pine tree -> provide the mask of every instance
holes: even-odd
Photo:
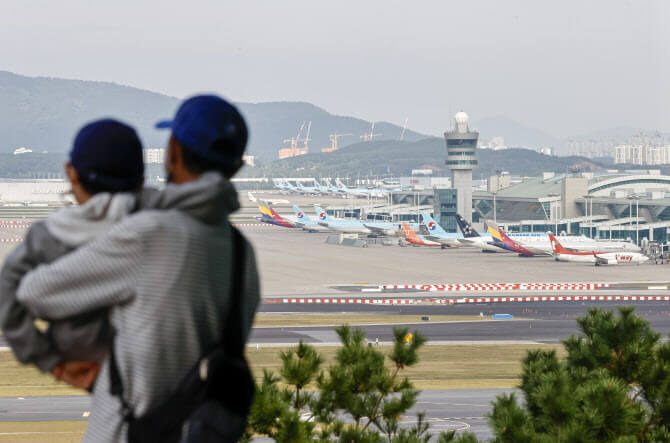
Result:
[[[327,368],[322,369],[323,359],[315,348],[301,342],[294,348],[280,354],[282,365],[279,377],[267,371],[257,389],[257,395],[250,415],[247,441],[253,435],[266,435],[280,442],[303,442],[314,441],[423,443],[430,440],[429,427],[422,414],[418,415],[416,423],[411,428],[401,427],[400,418],[415,405],[419,393],[402,371],[419,363],[418,350],[426,343],[426,338],[415,330],[409,343],[404,342],[409,332],[406,328],[394,328],[394,345],[388,356],[375,347],[370,346],[362,330],[342,326],[335,329],[342,343],[336,354],[335,362]],[[456,436],[454,431],[439,435],[440,442],[470,443],[473,435]]]
[[[670,441],[670,343],[660,343],[660,335],[651,329],[648,322],[635,315],[633,307],[620,307],[617,312],[592,309],[583,317],[577,320],[580,333],[563,341],[568,356],[560,361],[554,351],[529,351],[523,362],[523,372],[520,386],[525,402],[522,407],[514,394],[499,396],[494,403],[489,421],[498,442],[649,442]]]

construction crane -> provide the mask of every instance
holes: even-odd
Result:
[[[321,151],[325,153],[332,152],[333,152],[339,149],[339,146],[338,141],[340,137],[352,136],[354,134],[339,134],[335,133],[337,134],[330,134],[329,137],[330,143],[331,141],[330,147],[326,148],[322,148]]]
[[[309,121],[308,124],[307,128],[307,132],[306,137],[302,140],[304,143],[304,148],[306,154],[308,151],[308,142],[312,139],[309,139],[310,134],[311,130],[311,121]]]
[[[376,134],[374,132],[375,122],[373,121],[371,125],[371,129],[369,133],[364,134],[359,137],[365,142],[373,141],[375,136],[376,137],[383,135],[382,133]]]
[[[399,140],[402,141],[404,140],[405,133],[407,128],[408,118],[405,118],[404,122],[400,136]]]

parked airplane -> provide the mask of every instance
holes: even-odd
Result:
[[[351,233],[357,233],[370,234],[371,230],[364,225],[360,220],[345,220],[329,217],[326,211],[318,205],[314,205],[315,212],[318,218],[318,224],[333,230],[341,231]]]
[[[481,234],[473,228],[472,224],[465,219],[460,214],[456,214],[457,223],[464,237],[458,239],[459,243],[463,245],[482,249],[482,252],[496,252],[494,253],[511,252],[507,250],[494,245],[493,240],[490,234]]]
[[[281,204],[288,204],[289,202],[288,200],[284,199],[262,199],[262,201],[267,203],[268,205]],[[255,203],[259,200],[254,196],[252,192],[248,192],[248,197],[250,201]]]
[[[447,233],[426,211],[421,214],[424,226],[428,229],[428,235],[424,236],[429,240],[450,247],[460,247],[459,239],[463,238],[463,234],[459,233]]]
[[[295,224],[279,216],[274,209],[261,205],[259,205],[258,208],[261,213],[261,217],[256,217],[260,222],[289,228],[294,228],[297,226]]]
[[[554,258],[558,261],[578,262],[587,263],[593,263],[597,266],[602,265],[612,265],[624,263],[631,263],[640,264],[649,260],[649,257],[637,252],[607,252],[603,253],[579,251],[575,251],[569,250],[562,246],[553,234],[548,233],[552,245]]]
[[[528,257],[534,256],[542,254],[543,252],[533,251],[525,247],[516,241],[511,239],[509,236],[492,221],[487,221],[487,226],[493,241],[491,242],[496,246],[517,253],[521,256]]]
[[[301,181],[296,183],[296,187],[298,191],[304,194],[320,194],[322,193],[319,185],[317,181],[316,180],[314,181],[315,185],[313,186],[307,187],[303,185],[302,185]]]
[[[417,235],[415,232],[407,223],[404,222],[402,223],[406,241],[413,245],[422,246],[432,246],[445,247],[444,245],[438,242],[432,241],[428,239],[421,235]]]
[[[354,196],[361,197],[368,197],[366,196],[375,197],[384,197],[388,195],[388,192],[385,190],[376,188],[372,189],[358,188],[349,188],[345,185],[338,179],[336,179],[336,185],[338,190],[343,193]]]
[[[292,205],[295,213],[295,222],[296,226],[300,227],[308,231],[313,232],[320,232],[328,230],[328,228],[320,225],[317,221],[311,218],[302,211],[297,205]]]

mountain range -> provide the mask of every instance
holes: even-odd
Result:
[[[20,147],[28,147],[37,152],[47,151],[55,153],[67,152],[77,129],[88,121],[102,117],[114,117],[132,124],[137,130],[146,148],[165,146],[167,136],[165,132],[154,129],[155,122],[172,116],[181,100],[166,95],[112,83],[41,77],[28,77],[5,71],[0,71],[0,144],[0,153],[9,153]],[[249,154],[257,156],[263,163],[276,159],[278,149],[285,146],[284,140],[297,136],[300,125],[311,120],[310,152],[317,152],[330,145],[329,134],[353,134],[340,139],[340,147],[358,143],[362,134],[369,133],[372,123],[358,118],[334,115],[315,105],[303,102],[269,102],[265,103],[237,103],[250,128]],[[502,135],[508,147],[530,147],[551,146],[560,154],[564,141],[541,130],[524,125],[503,115],[475,120],[471,126],[480,131],[480,139],[485,140]],[[402,131],[400,125],[378,121],[375,125],[376,141],[398,140]],[[410,143],[430,137],[407,129],[404,139]],[[610,132],[620,137],[624,133],[640,133],[636,128],[618,128]],[[598,135],[602,136],[609,131],[600,131]],[[307,134],[303,129],[302,138]]]

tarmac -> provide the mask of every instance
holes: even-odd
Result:
[[[327,234],[305,232],[301,230],[255,225],[247,220],[241,230],[255,247],[261,279],[262,297],[377,297],[381,295],[361,293],[359,288],[383,285],[473,283],[557,282],[640,282],[661,282],[668,279],[669,266],[651,264],[596,267],[586,264],[556,262],[550,257],[523,258],[511,253],[488,254],[469,248],[448,249],[392,246],[375,246],[359,248],[325,244]],[[289,317],[306,313],[341,313],[343,322],[354,324],[356,313],[402,314],[407,316],[407,328],[420,330],[434,343],[494,343],[498,342],[555,343],[578,331],[575,318],[582,315],[592,306],[612,309],[621,304],[633,304],[640,315],[649,320],[653,328],[665,336],[670,332],[670,302],[613,302],[542,302],[484,303],[452,305],[377,305],[278,304],[260,303],[260,312],[285,314]],[[454,429],[474,431],[481,440],[492,437],[485,417],[490,410],[490,402],[504,390],[477,390],[423,391],[416,410],[426,410],[433,431]],[[89,396],[68,397],[0,397],[0,421],[86,420],[90,407]],[[252,331],[250,343],[269,346],[295,343],[300,339],[316,344],[331,344],[338,341],[332,326],[310,326],[306,327],[256,328]],[[440,322],[422,321],[421,316],[442,315],[480,315],[486,317],[498,313],[512,314],[514,319],[497,321]],[[368,325],[363,326],[370,340],[391,341],[392,325]],[[608,291],[606,295],[652,293],[670,295],[669,289],[644,290],[639,288]],[[0,238],[20,238],[26,229],[0,226]],[[398,291],[384,292],[384,298],[426,296],[423,292]],[[0,242],[0,260],[15,246],[15,242]],[[304,197],[304,205],[315,199]],[[495,292],[476,296],[495,296]],[[303,208],[311,216],[311,207]],[[348,201],[342,200],[339,205],[345,206]],[[251,204],[245,204],[248,212]]]
[[[427,421],[431,425],[430,432],[435,433],[451,430],[467,430],[476,433],[479,439],[486,439],[492,436],[488,427],[485,415],[490,412],[490,405],[496,396],[514,390],[494,389],[481,389],[469,390],[444,390],[424,391],[420,394],[417,404],[407,415],[402,418],[405,425],[410,426],[415,423],[416,412],[425,412]],[[24,422],[74,420],[87,420],[91,413],[91,397],[83,395],[81,396],[34,397],[0,397],[0,422]]]

